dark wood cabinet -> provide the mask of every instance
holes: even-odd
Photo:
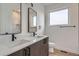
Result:
[[[27,47],[20,50],[9,55],[10,56],[48,56],[49,52],[48,48],[49,50],[48,43],[48,37],[35,43]]]
[[[45,39],[41,41],[41,55],[44,56],[48,56],[49,54],[49,49],[48,42],[48,38],[45,38]]]
[[[30,46],[30,56],[48,56],[49,53],[48,48],[49,50],[48,43],[48,38],[46,38]]]
[[[41,54],[41,47],[40,49],[41,45],[40,46],[41,42],[40,44],[41,41],[38,42],[30,46],[30,56],[40,56]]]

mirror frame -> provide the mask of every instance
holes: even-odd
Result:
[[[3,34],[0,34],[1,35],[9,35],[16,34],[20,34],[22,31],[22,4],[20,3],[16,3],[19,4],[20,4],[20,32],[16,33],[7,33],[7,32]]]
[[[29,12],[30,9],[34,12],[36,13],[36,17],[37,15],[37,12],[31,8],[29,8],[28,9],[28,32],[31,33],[33,33],[29,31],[30,28],[29,23],[30,25],[29,20],[30,20],[29,17],[30,13]],[[37,20],[36,22],[36,28],[37,28]],[[37,19],[38,18],[36,18],[36,19]],[[36,29],[36,30],[37,30],[37,29]]]

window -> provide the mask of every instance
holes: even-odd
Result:
[[[50,12],[50,25],[59,25],[68,24],[68,9],[63,9],[65,10],[54,11],[56,12]]]

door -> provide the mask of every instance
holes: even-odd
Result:
[[[41,54],[41,47],[40,49],[41,44],[40,41],[36,43],[31,45],[30,48],[30,56],[40,56]]]
[[[41,56],[48,56],[49,54],[49,49],[48,42],[48,38],[46,38],[42,40],[41,43]]]

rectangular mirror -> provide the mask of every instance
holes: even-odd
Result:
[[[0,34],[14,34],[12,33],[16,34],[21,32],[21,4],[19,3],[0,3]]]
[[[37,12],[32,9],[33,8],[28,8],[28,32],[32,33],[37,31]]]

